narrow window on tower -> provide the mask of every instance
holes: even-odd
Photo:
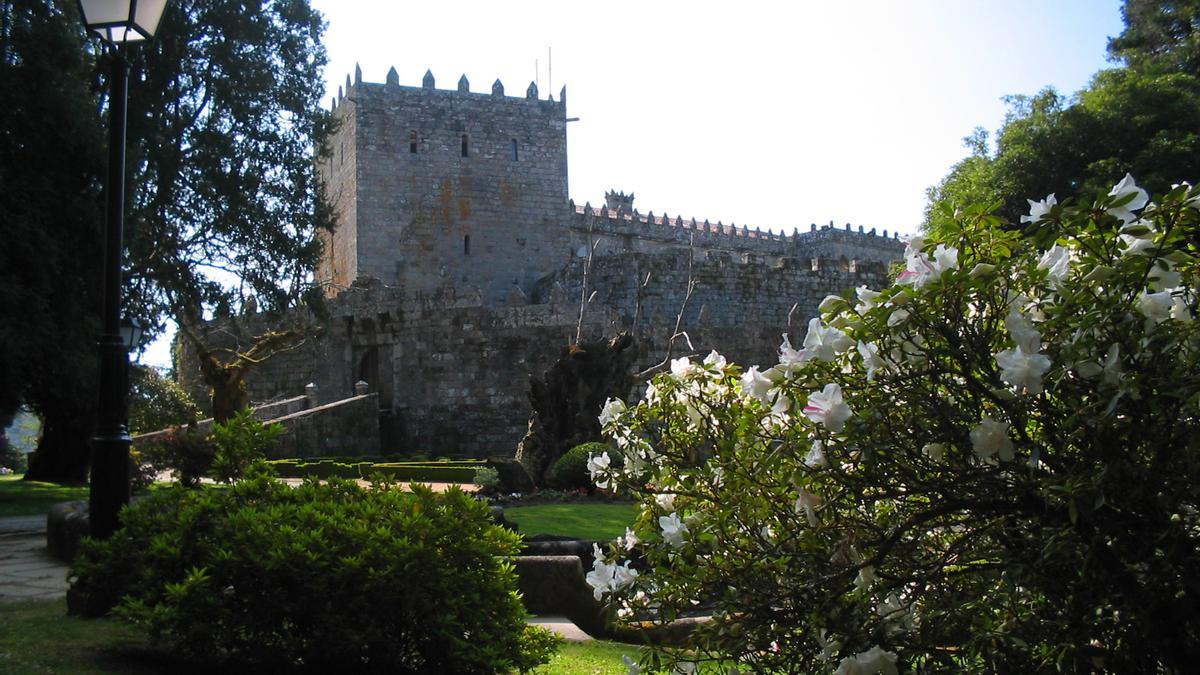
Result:
[[[512,139],[511,142],[512,161],[518,161],[519,157],[518,142],[516,139]]]
[[[468,136],[464,133],[461,138],[461,157],[469,157],[469,149]]]
[[[464,235],[463,241],[463,245],[464,255],[470,255],[470,235]]]
[[[410,154],[416,154],[418,151],[418,138],[417,131],[411,130],[409,136],[409,146]]]

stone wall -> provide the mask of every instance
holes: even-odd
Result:
[[[454,91],[438,90],[430,72],[421,87],[400,86],[393,70],[385,83],[349,82],[333,113],[341,126],[329,144],[334,155],[319,168],[337,210],[338,226],[326,242],[329,253],[317,276],[334,290],[346,287],[356,279],[369,277],[426,291],[447,283],[480,288],[488,304],[500,304],[511,287],[526,285],[565,261],[571,253],[564,222],[568,214],[565,101],[541,100],[532,84],[523,97],[507,97],[498,81],[489,93],[473,93],[464,76]]]
[[[361,379],[378,398],[383,451],[479,457],[512,453],[525,430],[529,410],[527,399],[529,377],[541,374],[575,338],[584,264],[582,259],[542,280],[526,303],[489,308],[478,292],[448,285],[433,291],[412,291],[375,282],[357,284],[329,302],[332,318],[322,337],[251,370],[246,379],[252,398],[264,401],[313,381],[318,387],[320,401],[343,397]],[[630,329],[638,339],[638,368],[645,368],[662,360],[690,279],[696,282],[680,327],[689,334],[694,352],[702,356],[713,348],[746,365],[773,363],[783,333],[790,331],[802,340],[807,320],[825,295],[865,284],[877,288],[886,283],[886,268],[881,263],[842,264],[840,260],[780,258],[771,266],[754,257],[707,252],[701,261],[685,249],[666,253],[599,256],[593,260],[588,282],[597,294],[584,313],[584,337],[599,337]],[[181,375],[194,380],[198,373],[180,369]],[[682,343],[674,354],[688,353]]]
[[[354,396],[321,405],[317,404],[316,390],[310,388],[308,395],[254,406],[254,417],[261,421],[283,424],[285,432],[268,458],[314,457],[344,455],[380,455],[380,426],[378,422],[378,394],[371,393]],[[161,441],[168,435],[169,429],[133,436],[134,445]],[[195,429],[208,435],[213,429],[213,420],[209,418],[197,422]],[[277,371],[266,370],[261,375],[273,378],[283,371],[281,362]],[[257,379],[259,391],[269,382],[264,376]]]
[[[282,424],[285,430],[274,451],[270,454],[271,458],[295,458],[352,455],[379,455],[381,451],[379,427],[376,419],[378,412],[377,394],[364,394],[273,419],[274,423]]]

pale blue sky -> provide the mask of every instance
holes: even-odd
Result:
[[[463,2],[403,3],[392,0],[312,0],[328,19],[329,85],[331,95],[359,62],[366,81],[382,82],[389,67],[396,67],[402,84],[417,86],[428,67],[442,89],[452,89],[465,72],[474,91],[485,92],[500,77],[509,95],[522,95],[538,69],[542,97],[568,85],[568,115],[582,120],[569,126],[569,180],[572,199],[597,203],[609,187],[636,193],[638,210],[777,228],[834,220],[912,232],[921,219],[925,191],[966,154],[961,141],[977,125],[994,130],[1004,119],[1004,94],[1032,94],[1049,84],[1073,94],[1104,66],[1106,41],[1122,29],[1118,2],[1111,0],[1010,0],[806,2]],[[548,49],[552,50],[553,74],[547,74]]]
[[[1032,94],[1049,85],[1073,94],[1105,66],[1106,41],[1123,29],[1117,0],[964,0],[751,2],[401,2],[392,0],[311,0],[328,19],[328,103],[358,62],[367,81],[382,82],[393,65],[403,85],[418,86],[427,67],[442,89],[452,89],[465,73],[473,91],[488,92],[494,79],[501,78],[509,95],[521,95],[536,76],[543,97],[568,86],[568,115],[581,118],[568,127],[570,195],[578,202],[600,203],[607,188],[636,192],[638,210],[780,230],[833,221],[912,234],[921,220],[926,188],[938,182],[966,152],[961,140],[978,125],[994,131],[1004,119],[1004,94]],[[166,341],[147,349],[142,362],[170,365]]]

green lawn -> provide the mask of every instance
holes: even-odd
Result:
[[[22,474],[0,476],[0,516],[45,515],[53,504],[66,501],[87,500],[89,487],[85,486],[70,486],[48,483],[21,480]]]
[[[633,504],[603,504],[565,503],[527,506],[506,507],[504,511],[505,518],[515,523],[523,534],[530,536],[540,534],[564,535],[581,539],[608,540],[623,535],[626,528],[632,524],[637,513]]]
[[[0,672],[10,675],[41,673],[71,674],[94,673],[148,674],[153,673],[192,673],[211,672],[200,666],[179,661],[157,648],[135,627],[114,619],[82,619],[66,615],[65,600],[7,603],[0,605]],[[534,671],[541,675],[625,674],[627,670],[622,662],[621,655],[638,656],[639,646],[597,641],[589,643],[565,643],[550,663]]]

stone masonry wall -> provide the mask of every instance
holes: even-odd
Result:
[[[464,76],[455,91],[437,90],[430,72],[421,87],[400,86],[393,71],[383,85],[355,80],[333,112],[342,125],[330,143],[334,156],[321,169],[339,212],[338,226],[329,240],[329,262],[318,271],[319,280],[332,282],[332,289],[344,288],[357,278],[372,278],[425,291],[447,283],[480,288],[487,304],[499,304],[512,286],[526,285],[563,263],[571,253],[567,233],[562,225],[568,214],[565,101],[541,100],[532,84],[523,97],[506,97],[498,81],[490,94],[472,93]],[[346,146],[354,171],[343,170],[339,153]],[[336,202],[340,195],[353,202]]]
[[[426,292],[361,282],[331,301],[332,320],[322,338],[250,371],[247,384],[255,401],[279,396],[284,386],[300,392],[308,381],[317,384],[321,400],[343,397],[356,380],[366,381],[380,409],[382,450],[386,452],[479,456],[511,454],[525,430],[529,409],[527,399],[529,377],[545,371],[575,336],[584,261],[578,261],[540,283],[529,303],[488,308],[477,291],[448,286]],[[782,258],[773,266],[715,251],[689,263],[689,252],[684,250],[669,253],[599,256],[593,261],[588,284],[598,292],[584,314],[584,337],[610,336],[621,330],[632,330],[638,338],[638,368],[647,367],[662,360],[676,316],[683,304],[689,277],[696,282],[680,328],[688,332],[695,353],[702,356],[714,348],[744,365],[773,363],[782,334],[791,331],[797,341],[803,338],[807,321],[825,295],[864,284],[876,288],[886,283],[886,266],[876,263],[855,264],[852,272],[839,261]],[[685,344],[676,347],[675,356],[689,353]],[[651,282],[640,288],[648,272]]]

